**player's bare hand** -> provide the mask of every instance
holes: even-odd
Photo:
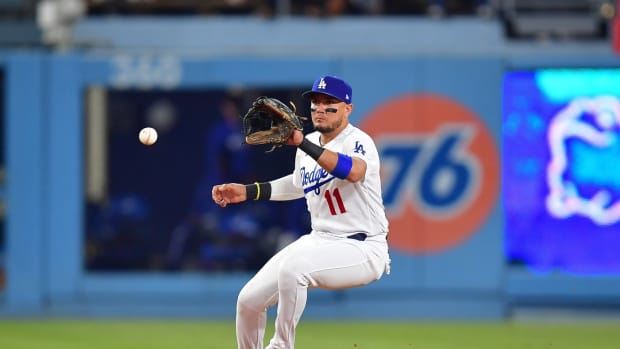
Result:
[[[302,131],[295,129],[289,138],[286,143],[288,145],[292,145],[296,146],[300,145],[303,140],[304,136],[302,132]]]
[[[226,207],[228,204],[241,202],[246,200],[247,197],[245,185],[234,183],[226,183],[228,184],[215,185],[212,189],[212,198],[216,204],[222,207]]]

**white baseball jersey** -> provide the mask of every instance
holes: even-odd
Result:
[[[383,205],[380,178],[380,163],[376,145],[370,136],[350,123],[339,135],[324,146],[324,148],[364,160],[368,166],[363,179],[355,183],[337,178],[320,167],[315,160],[301,150],[297,149],[293,179],[293,184],[298,188],[302,187],[311,217],[313,231],[335,235],[342,235],[347,236],[357,233],[366,233],[370,237],[381,236],[384,240],[388,230],[388,223]],[[319,145],[320,133],[315,131],[306,136],[309,141]]]

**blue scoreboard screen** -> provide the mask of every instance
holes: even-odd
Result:
[[[511,71],[505,74],[503,84],[502,187],[505,220],[505,252],[509,263],[525,265],[535,272],[559,271],[578,274],[620,274],[620,69],[580,69],[572,68]]]

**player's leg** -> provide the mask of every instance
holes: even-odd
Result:
[[[375,243],[352,240],[326,240],[312,236],[312,245],[303,250],[291,255],[283,260],[280,266],[278,277],[278,308],[276,322],[276,332],[269,345],[268,349],[289,349],[294,347],[295,335],[295,329],[304,310],[307,299],[307,292],[308,288],[341,289],[362,286],[380,278],[384,270],[387,251]]]
[[[278,273],[280,264],[285,257],[299,248],[298,246],[303,244],[304,236],[289,245],[272,257],[242,289],[239,294],[237,300],[236,329],[238,349],[263,349],[264,335],[267,317],[267,309],[277,303],[278,297]]]

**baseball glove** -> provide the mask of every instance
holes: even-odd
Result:
[[[285,144],[290,137],[294,129],[303,130],[302,120],[307,119],[296,114],[296,106],[291,102],[292,109],[277,99],[263,96],[258,98],[253,102],[252,106],[243,117],[243,128],[246,144],[254,145],[271,144],[272,148],[266,152],[270,152],[279,147]]]

